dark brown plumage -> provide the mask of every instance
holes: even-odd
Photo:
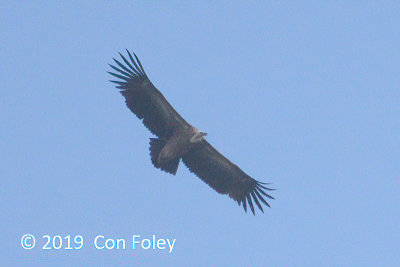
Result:
[[[262,203],[270,207],[264,197],[274,199],[266,191],[274,190],[265,186],[266,184],[253,179],[221,154],[204,139],[205,134],[186,122],[175,110],[156,87],[152,84],[145,72],[141,63],[134,53],[134,57],[127,49],[129,60],[120,53],[122,59],[126,65],[115,59],[114,60],[118,67],[111,65],[109,66],[119,73],[108,72],[121,80],[113,80],[124,97],[127,106],[157,138],[150,138],[150,157],[154,166],[168,173],[176,174],[180,160],[195,174],[220,194],[227,194],[246,210],[248,204],[254,215],[255,213],[253,201],[263,213]]]

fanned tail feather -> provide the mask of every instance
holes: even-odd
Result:
[[[175,175],[177,171],[179,164],[180,158],[175,159],[162,164],[158,164],[158,156],[163,147],[166,145],[166,141],[162,139],[154,138],[150,138],[150,152],[151,160],[154,166],[168,173]]]

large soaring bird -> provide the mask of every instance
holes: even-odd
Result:
[[[265,191],[274,189],[266,188],[266,183],[259,182],[248,175],[237,166],[226,158],[205,140],[206,133],[200,131],[185,121],[152,83],[146,74],[138,57],[134,54],[135,59],[127,49],[129,60],[119,53],[126,65],[115,59],[116,66],[110,65],[110,67],[119,73],[108,73],[121,80],[112,80],[123,95],[127,106],[157,138],[150,138],[150,152],[151,160],[154,166],[168,173],[175,175],[177,171],[180,160],[196,175],[220,194],[227,194],[247,211],[247,203],[255,215],[253,201],[263,213],[261,202],[270,207],[265,198],[274,199]]]

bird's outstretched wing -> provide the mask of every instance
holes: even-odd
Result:
[[[270,191],[275,189],[266,188],[265,183],[262,183],[250,177],[237,166],[230,161],[221,154],[205,140],[203,140],[201,145],[196,149],[184,155],[182,160],[189,170],[195,174],[220,194],[227,194],[240,205],[242,204],[245,211],[247,212],[247,203],[254,215],[255,214],[253,200],[258,207],[263,213],[263,209],[260,201],[269,207],[271,207],[264,198],[275,199],[264,191]]]
[[[147,76],[137,56],[134,53],[135,60],[131,53],[127,50],[129,60],[120,53],[119,53],[125,65],[114,58],[115,63],[118,67],[111,65],[109,66],[118,73],[108,72],[108,73],[121,80],[111,80],[111,82],[116,83],[118,88],[125,99],[125,102],[128,107],[139,119],[143,119],[143,124],[154,134],[161,138],[168,138],[173,135],[176,130],[180,128],[190,127],[189,125],[175,110],[156,87],[151,82]]]

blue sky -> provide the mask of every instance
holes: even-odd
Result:
[[[399,152],[400,98],[399,1],[362,1],[250,2],[188,3],[169,1],[56,3],[42,2],[8,3],[4,1],[1,9],[0,46],[2,93],[1,104],[0,205],[1,219],[0,257],[5,266],[187,266],[342,266],[400,266],[400,157]],[[180,164],[176,177],[153,168],[148,153],[148,138],[153,136],[126,107],[116,88],[108,81],[107,66],[126,47],[139,56],[150,79],[185,119],[208,134],[207,140],[250,175],[258,180],[273,183],[275,199],[264,214],[247,214],[230,199],[215,192]],[[131,241],[132,236],[177,239],[173,251],[148,249],[97,250],[92,241],[99,235]],[[78,250],[43,250],[44,235],[65,237],[83,235],[84,247]],[[19,242],[25,233],[36,236],[36,247],[25,251]]]

